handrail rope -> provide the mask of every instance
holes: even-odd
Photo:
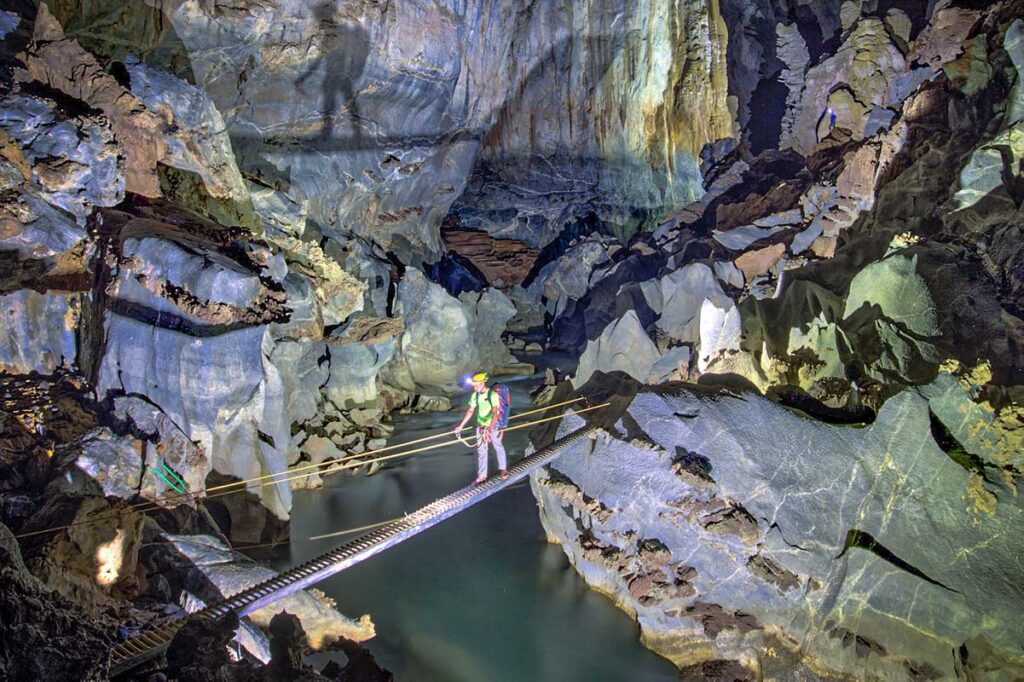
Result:
[[[261,476],[190,493],[165,497],[158,500],[139,503],[120,509],[110,514],[74,522],[69,524],[13,535],[13,539],[23,539],[117,518],[128,512],[147,512],[163,508],[163,504],[191,498],[213,499],[229,494],[248,491],[308,477],[308,473],[293,475],[297,472],[312,469],[329,469],[324,474],[357,468],[377,462],[408,456],[462,442],[461,437],[424,447],[401,452],[380,458],[361,459],[369,455],[441,437],[451,432],[446,432],[408,442],[326,462],[298,467],[273,474]],[[580,401],[585,398],[578,398],[522,413],[516,416],[520,418]],[[502,431],[512,431],[561,418],[565,415],[560,414],[506,428]],[[286,477],[266,482],[241,490],[225,490],[230,487],[235,487],[285,474],[293,474]],[[607,406],[608,402],[600,405],[577,410],[576,414],[587,412]],[[212,495],[207,494],[216,490],[223,491]]]
[[[354,462],[350,462],[337,466],[333,463],[325,462],[318,466],[330,468],[326,473],[334,473],[344,470],[357,468],[377,462],[395,459],[421,453],[457,443],[459,439],[453,439],[444,442],[376,458]],[[504,431],[512,431],[530,427],[538,424],[560,419],[565,415],[561,414],[528,422],[504,429]],[[263,482],[253,488],[259,488],[308,477],[307,472],[274,481]],[[243,492],[238,490],[221,491],[203,499],[214,499],[221,496]],[[607,407],[609,403],[598,405],[578,410],[573,414],[579,414]],[[246,491],[252,490],[246,487]]]
[[[459,508],[483,492],[485,497],[505,489],[511,489],[526,484],[522,482],[505,488],[504,483],[493,478],[479,487],[468,487],[454,492],[394,521],[381,524],[381,528],[286,571],[275,577],[254,585],[192,614],[190,618],[210,618],[234,610],[238,610],[323,570],[325,560],[335,562],[344,558],[350,558],[385,540],[394,540],[402,530],[414,530],[422,524],[429,523],[428,528],[461,509],[451,507],[451,502],[457,502]],[[119,643],[112,648],[112,670],[119,669],[118,674],[127,671],[134,665],[151,657],[156,650],[165,648],[187,619],[181,619],[165,624],[150,632],[159,641],[157,646],[145,639],[139,644],[140,635]],[[595,426],[580,428],[513,464],[510,470],[516,470],[515,476],[522,476],[545,461],[549,461],[557,451],[587,435],[597,432]]]
[[[443,437],[448,435],[452,432],[445,432],[423,437],[409,441],[343,457],[333,461],[332,464],[342,463],[371,455],[403,448]],[[220,490],[268,479],[287,474],[293,474],[301,471],[324,467],[324,463],[305,465],[270,474],[220,485],[205,489],[206,493],[215,492]],[[582,396],[574,399],[553,405],[532,410],[516,415],[520,418],[559,407],[564,405],[586,400]],[[460,430],[460,432],[476,428],[468,426]],[[510,421],[516,418],[510,416]]]
[[[313,469],[331,468],[330,472],[359,467],[339,467],[335,466],[360,459],[359,466],[372,462],[362,459],[370,455],[396,449],[446,436],[449,432],[445,432],[382,448],[344,457],[331,461],[297,467],[283,471],[212,487],[188,493],[177,494],[133,504],[108,514],[61,526],[33,531],[13,536],[16,540],[121,517],[126,512],[147,512],[163,508],[164,504],[201,498],[210,499],[222,496],[221,494],[212,495],[208,493],[237,487],[279,476],[283,476]],[[583,396],[574,399],[521,413],[509,419],[520,418],[584,400]],[[290,477],[270,482],[274,483],[295,480],[295,477]],[[455,444],[458,439],[434,446],[439,447]],[[414,454],[424,449],[418,449],[405,454]],[[464,427],[463,431],[473,427]],[[261,485],[254,488],[266,487]]]

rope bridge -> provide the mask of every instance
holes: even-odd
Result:
[[[246,615],[290,594],[315,584],[394,546],[420,533],[524,479],[535,469],[553,461],[564,448],[596,433],[597,427],[586,427],[566,435],[509,467],[507,478],[493,476],[481,484],[469,486],[439,499],[404,517],[381,526],[357,539],[221,601],[212,604],[188,617],[216,620],[233,611],[240,616]],[[140,634],[113,647],[110,662],[110,675],[119,675],[164,652],[176,634],[189,619],[183,618]],[[604,404],[579,410],[577,413],[603,408]],[[553,418],[545,418],[533,422],[538,423]],[[513,428],[520,428],[533,424],[523,424]],[[410,453],[402,453],[391,457],[403,456]]]

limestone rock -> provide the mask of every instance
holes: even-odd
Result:
[[[741,651],[794,648],[816,668],[847,675],[882,674],[907,680],[906,662],[948,678],[961,674],[949,655],[950,647],[967,646],[969,669],[1008,674],[1022,653],[1016,617],[1021,596],[1008,569],[1022,540],[1022,505],[1015,496],[985,483],[951,459],[931,438],[927,401],[909,391],[889,400],[870,427],[827,426],[791,412],[756,395],[698,392],[679,388],[641,389],[608,437],[569,447],[549,470],[532,475],[547,535],[558,540],[581,575],[637,617],[645,643],[679,663],[713,659],[746,660],[758,670],[773,664],[767,657],[745,658]],[[560,431],[578,428],[583,420],[570,418]],[[982,542],[986,551],[961,551]]]
[[[777,244],[763,248],[746,252],[736,259],[735,266],[742,271],[746,281],[750,282],[756,277],[767,273],[785,254],[786,248],[784,244]]]
[[[166,4],[161,14],[145,7],[136,12],[138,52],[178,66],[210,94],[230,130],[244,171],[308,204],[309,216],[326,229],[325,236],[339,239],[351,231],[414,265],[436,261],[442,253],[437,228],[459,195],[466,209],[501,226],[528,224],[531,235],[556,235],[581,207],[632,232],[642,212],[693,200],[701,194],[697,158],[702,146],[733,134],[726,82],[726,28],[718,12],[701,4],[640,6],[616,0],[590,12],[586,3],[539,5],[524,16],[515,5],[414,6],[371,4],[331,7],[315,12],[298,0],[287,0],[236,14],[193,2]],[[123,41],[90,35],[89,47],[120,57],[126,50]],[[557,182],[566,193],[559,202],[538,201],[533,188],[550,190]],[[566,15],[587,18],[567,34]],[[472,191],[462,194],[470,176],[481,178]],[[174,34],[162,45],[158,26]],[[110,36],[124,36],[121,24],[110,28]],[[658,46],[650,50],[639,37],[646,35]],[[503,206],[518,214],[511,217],[499,215]],[[548,168],[532,164],[533,159],[546,159]],[[518,191],[518,202],[500,200]]]
[[[721,307],[709,299],[705,299],[702,303],[699,316],[700,322],[700,356],[698,360],[698,369],[702,372],[706,371],[716,357],[723,353],[739,351],[742,333],[741,320],[739,310],[729,301],[725,307]]]
[[[585,241],[568,249],[564,255],[543,267],[528,288],[529,293],[543,302],[548,312],[555,317],[559,316],[571,300],[581,299],[587,291],[595,276],[595,270],[608,260],[607,250],[599,239]]]
[[[317,414],[322,399],[320,390],[328,381],[330,369],[329,362],[325,361],[326,344],[318,342],[296,341],[283,340],[275,344],[269,359],[280,374],[286,399],[287,411],[289,424],[306,422]]]
[[[22,528],[22,532],[67,525],[67,530],[43,536],[46,544],[26,562],[33,574],[45,584],[83,607],[109,606],[114,598],[132,595],[136,587],[135,573],[142,539],[143,516],[123,508],[116,514],[112,513],[114,507],[101,497],[69,497],[55,494]]]
[[[336,641],[341,637],[359,642],[374,637],[374,627],[368,615],[354,621],[341,614],[327,597],[317,590],[304,590],[291,595],[251,614],[252,621],[265,629],[275,614],[286,611],[297,616],[302,623],[309,646],[316,651]],[[165,538],[179,552],[190,561],[222,596],[230,596],[275,576],[275,572],[260,565],[233,551],[214,538],[207,536],[191,536],[169,535]]]
[[[420,271],[409,268],[401,281],[396,298],[396,312],[400,313],[405,326],[393,359],[382,369],[381,376],[387,383],[406,392],[432,395],[458,393],[464,376],[482,370],[493,372],[515,362],[501,341],[505,322],[514,315],[515,309],[507,298],[490,289],[478,298],[465,295],[463,300],[453,298],[438,285],[428,281]]]
[[[305,277],[309,282],[296,285],[299,291],[310,290],[315,297],[315,308],[309,308],[307,296],[302,293],[297,297],[302,314],[308,319],[309,329],[302,325],[295,331],[299,338],[306,336],[317,338],[321,335],[323,326],[333,326],[343,323],[353,314],[363,310],[368,302],[375,307],[381,304],[378,298],[381,284],[385,284],[384,293],[386,297],[388,279],[377,275],[377,281],[372,289],[347,271],[345,267],[352,267],[351,261],[343,266],[345,259],[338,254],[330,257],[317,243],[286,236],[277,236],[270,239],[283,255],[292,273]],[[358,274],[367,274],[361,265],[354,269]],[[313,328],[317,327],[317,320],[322,320],[321,329],[314,332]]]
[[[760,227],[752,225],[735,228],[724,232],[717,232],[713,234],[714,239],[727,248],[736,251],[743,251],[755,242],[769,237],[787,228],[783,225],[768,227]]]
[[[958,57],[962,51],[962,45],[981,15],[977,10],[954,6],[951,2],[936,9],[929,23],[915,41],[908,56],[909,63],[918,60],[928,63],[936,69]]]
[[[792,148],[805,155],[830,132],[826,109],[830,104],[836,108],[837,118],[836,127],[848,130],[854,139],[863,139],[866,121],[865,105],[887,107],[896,105],[912,93],[896,86],[896,82],[910,71],[908,65],[914,60],[906,58],[893,41],[882,20],[872,17],[864,17],[857,21],[836,54],[807,70],[799,103],[788,109],[783,124],[782,148]]]
[[[263,326],[248,327],[208,337],[196,337],[116,313],[109,313],[105,325],[106,351],[101,364],[97,390],[100,395],[133,393],[143,396],[156,405],[193,441],[198,443],[217,471],[242,479],[283,471],[288,440],[288,425],[284,405],[284,392],[279,373],[263,351],[267,330]],[[253,491],[279,519],[286,519],[291,505],[291,493],[278,485]]]
[[[195,504],[194,500],[180,498],[175,490],[151,470],[164,464],[169,467],[183,479],[188,491],[202,490],[206,485],[206,479],[213,466],[205,450],[182,432],[169,416],[152,403],[132,394],[114,398],[114,415],[119,419],[130,422],[134,432],[146,438],[140,496],[163,505]]]
[[[70,213],[82,224],[93,206],[112,206],[120,202],[124,195],[123,163],[119,158],[119,148],[104,117],[95,115],[72,117],[61,114],[54,102],[21,94],[0,101],[0,126],[9,140],[17,145],[26,168],[34,185],[48,202]]]
[[[6,372],[23,374],[35,371],[45,374],[50,374],[60,367],[69,368],[77,363],[77,331],[81,309],[81,294],[53,293],[40,294],[32,290],[24,289],[0,297],[0,316],[2,316],[4,333],[0,337],[0,367]]]
[[[240,618],[239,626],[235,632],[236,642],[249,654],[259,661],[265,664],[270,662],[270,642],[266,635],[254,625],[249,618]],[[191,614],[203,609],[207,606],[206,602],[197,596],[187,591],[183,591],[181,598],[184,610]],[[228,644],[228,654],[233,660],[237,660],[235,652]]]
[[[646,282],[641,285],[648,304],[653,311],[661,315],[656,324],[657,328],[673,339],[683,343],[696,343],[700,337],[700,315],[703,302],[709,300],[719,307],[725,309],[733,306],[731,298],[724,293],[716,280],[711,268],[706,265],[698,263],[685,266],[672,272],[659,280]]]
[[[149,110],[163,118],[169,128],[188,131],[187,135],[168,135],[168,150],[163,162],[176,168],[194,173],[201,177],[206,190],[213,199],[224,199],[234,203],[234,212],[210,216],[225,225],[242,225],[248,227],[257,227],[249,193],[237,166],[224,121],[213,102],[203,90],[180,79],[169,73],[129,58],[124,61],[130,80],[131,94],[138,98]]]
[[[1003,204],[1008,209],[1015,205],[1014,188],[1007,186],[1007,178],[1012,178],[1024,155],[1024,125],[1018,124],[1002,132],[991,141],[976,149],[960,173],[960,188],[952,199],[958,210],[969,208],[984,199]]]
[[[444,230],[441,236],[447,249],[469,260],[485,277],[489,285],[503,289],[521,284],[529,273],[541,251],[520,242],[504,239],[495,239],[485,232],[473,230]]]
[[[598,339],[589,342],[579,360],[576,373],[572,379],[573,387],[577,388],[586,383],[595,371],[609,372],[622,371],[642,382],[646,382],[656,364],[661,358],[657,348],[641,325],[635,313],[631,311],[607,327]]]
[[[523,288],[517,286],[509,289],[506,294],[515,307],[516,313],[506,324],[507,332],[514,334],[527,334],[532,331],[543,330],[545,323],[545,308]]]
[[[305,232],[307,220],[307,206],[305,202],[297,202],[285,193],[263,185],[247,182],[246,187],[255,212],[266,236],[272,240],[276,237],[300,239]]]
[[[17,253],[18,260],[43,259],[62,256],[71,252],[82,244],[87,236],[86,230],[77,225],[71,217],[29,191],[20,191],[11,199],[0,204],[0,248]],[[55,274],[62,270],[58,261]]]
[[[737,289],[742,289],[744,285],[744,274],[732,262],[718,261],[713,263],[712,268],[717,279],[721,282]]]
[[[73,462],[73,467],[100,486],[103,496],[130,499],[137,494],[141,485],[143,470],[143,463],[141,455],[133,439],[118,437],[105,426],[88,433],[77,447],[81,450]]]
[[[377,377],[381,370],[393,357],[404,328],[401,318],[360,318],[350,323],[345,329],[332,335],[328,342],[328,351],[330,359],[330,374],[325,387],[325,396],[339,407],[362,407],[376,404],[378,393]]]
[[[216,253],[214,246],[193,235],[176,241],[143,235],[125,239],[103,323],[106,342],[98,373],[97,390],[98,396],[134,394],[145,397],[165,414],[188,439],[199,446],[216,471],[242,480],[284,470],[289,440],[289,424],[284,404],[285,396],[280,374],[269,358],[273,348],[267,323],[281,318],[281,294],[268,288],[246,260],[232,260]],[[258,497],[280,519],[287,519],[291,493],[282,487],[259,488]],[[127,225],[153,225],[137,220]]]
[[[4,561],[0,566],[0,634],[5,642],[17,643],[17,647],[6,647],[0,655],[0,676],[8,680],[78,679],[84,682],[100,682],[108,676],[104,672],[112,631],[94,617],[69,600],[48,589],[30,574]]]

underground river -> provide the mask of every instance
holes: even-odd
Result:
[[[636,682],[678,680],[674,665],[640,645],[635,622],[605,597],[588,589],[567,561],[561,547],[547,543],[530,489],[522,482],[414,538],[318,585],[349,617],[369,613],[375,622],[377,635],[367,645],[380,664],[394,672],[397,682],[625,681]],[[292,515],[292,545],[274,555],[271,564],[280,570],[304,561],[357,536],[311,541],[307,538],[395,518],[468,484],[475,475],[475,453],[462,445],[426,452],[387,466],[371,477],[328,476],[323,489],[296,491]],[[388,444],[401,443],[453,427],[462,415],[462,399],[454,412],[395,416],[395,433]],[[531,409],[528,391],[542,380],[542,375],[505,381],[511,389],[513,412]],[[526,429],[506,434],[506,447],[512,462],[521,457],[527,442]],[[497,469],[491,454],[491,474]]]

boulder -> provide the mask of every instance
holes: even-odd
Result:
[[[400,313],[405,326],[393,358],[382,368],[381,377],[391,386],[409,393],[454,395],[460,391],[464,377],[476,371],[494,372],[515,362],[501,341],[505,323],[516,313],[508,298],[491,289],[479,295],[465,294],[462,300],[451,297],[442,287],[427,280],[419,270],[408,268],[399,286],[396,298],[396,312]]]
[[[507,331],[512,334],[525,335],[533,331],[543,330],[545,323],[545,310],[542,304],[521,287],[517,286],[511,288],[505,292],[515,307],[516,313],[506,324]]]
[[[749,282],[761,275],[768,273],[773,266],[782,258],[786,251],[785,244],[776,244],[756,250],[745,252],[735,260],[735,266],[743,273],[745,280]],[[818,236],[814,234],[811,241]]]
[[[607,327],[597,339],[588,343],[579,360],[576,373],[572,380],[573,388],[578,388],[587,382],[595,371],[609,372],[622,371],[643,383],[649,379],[654,367],[662,357],[657,348],[641,325],[635,313],[630,311]],[[663,373],[659,367],[659,373]]]
[[[131,500],[140,490],[143,472],[143,460],[140,452],[142,444],[134,439],[116,436],[108,427],[101,427],[88,433],[74,447],[79,451],[67,473],[67,478],[57,479],[62,485],[74,477],[86,476],[91,483],[99,487],[103,496]]]
[[[169,416],[152,403],[132,394],[114,398],[114,416],[130,424],[133,432],[145,438],[144,467],[139,494],[143,497],[171,507],[181,504],[195,505],[195,501],[189,498],[181,499],[168,483],[151,470],[165,464],[181,477],[189,491],[202,490],[206,484],[206,479],[213,466],[205,450],[182,432]]]
[[[609,260],[607,250],[599,238],[587,240],[568,249],[564,255],[543,267],[528,287],[529,293],[544,304],[548,313],[555,317],[560,315],[570,301],[583,298],[595,278],[595,270],[601,265]]]
[[[648,306],[661,316],[656,323],[657,328],[673,339],[683,343],[696,343],[700,338],[701,312],[704,301],[710,301],[719,308],[726,309],[733,307],[732,299],[724,293],[710,267],[700,262],[682,267],[657,280],[652,280],[641,284]]]
[[[771,669],[785,678],[803,677],[808,668],[837,675],[880,675],[911,680],[909,670],[930,670],[933,676],[956,678],[968,670],[1010,676],[1023,653],[1017,617],[1023,598],[1013,576],[1014,557],[1024,539],[1024,509],[1018,497],[958,463],[932,440],[928,401],[909,390],[887,401],[871,426],[828,426],[754,395],[672,387],[639,390],[622,413],[602,416],[601,423],[616,426],[597,439],[568,447],[552,466],[531,475],[547,536],[558,541],[581,576],[637,618],[644,643],[683,666],[714,659],[741,660],[756,673]],[[592,380],[588,391],[625,391],[622,380]],[[770,656],[745,653],[769,649],[792,666],[780,670]],[[572,416],[559,429],[564,434],[584,423]],[[949,656],[961,646],[966,656]],[[986,550],[963,552],[982,543]]]

